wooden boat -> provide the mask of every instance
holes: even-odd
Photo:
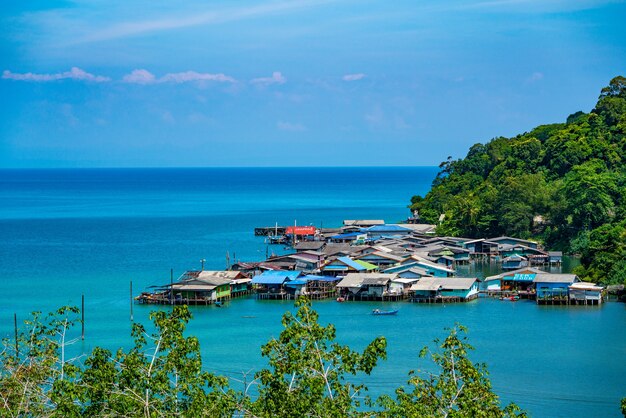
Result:
[[[379,309],[375,309],[372,311],[372,315],[396,315],[399,311],[400,310],[383,311]]]
[[[215,304],[216,307],[221,307],[223,306],[223,302],[219,301],[216,301]]]
[[[339,297],[335,300],[338,302],[345,302],[345,298],[341,297]]]
[[[505,301],[509,301],[514,302],[519,300],[521,298],[517,295],[513,296],[504,296],[499,298],[500,300]]]

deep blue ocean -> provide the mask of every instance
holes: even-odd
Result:
[[[227,260],[253,261],[265,257],[266,252],[280,252],[282,247],[269,247],[252,233],[255,226],[292,225],[340,226],[344,219],[384,219],[390,223],[406,219],[411,195],[426,193],[437,171],[437,167],[408,167],[400,168],[249,168],[0,170],[0,335],[11,337],[14,312],[21,322],[35,309],[46,312],[67,304],[78,305],[85,294],[86,339],[73,348],[78,352],[88,352],[97,345],[113,349],[130,344],[130,314],[129,287],[132,279],[135,295],[151,286],[169,282],[171,268],[176,277],[188,269],[199,269],[201,259],[206,259],[206,269],[225,269]],[[483,299],[466,304],[428,306],[405,303],[389,304],[401,309],[397,317],[374,317],[368,315],[375,303],[315,302],[322,321],[335,323],[339,341],[361,349],[378,334],[388,337],[390,355],[366,381],[373,394],[388,393],[407,380],[407,371],[430,366],[417,358],[418,351],[435,338],[445,336],[444,328],[459,322],[469,327],[470,342],[477,348],[471,358],[488,364],[494,388],[505,401],[515,401],[536,417],[619,417],[619,398],[626,396],[626,305],[611,302],[599,307],[539,307],[531,302],[508,303]],[[237,379],[245,372],[265,366],[258,347],[280,331],[280,317],[292,303],[241,299],[230,302],[225,308],[205,307],[193,308],[194,317],[188,329],[200,339],[206,369]],[[134,305],[134,320],[146,322],[151,306]]]

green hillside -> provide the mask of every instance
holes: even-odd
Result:
[[[498,137],[485,144],[473,144],[465,158],[457,160],[448,159],[440,165],[440,171],[427,195],[412,197],[411,210],[417,210],[424,221],[438,224],[438,234],[480,238],[502,235],[537,239],[548,247],[580,254],[583,266],[576,272],[583,278],[605,284],[626,282],[626,78],[617,76],[602,90],[596,106],[590,113],[577,112],[569,116],[566,122],[539,126],[529,132],[510,138]]]

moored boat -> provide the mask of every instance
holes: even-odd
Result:
[[[384,311],[379,309],[375,309],[372,311],[372,315],[396,315],[399,311],[400,310],[396,310]]]

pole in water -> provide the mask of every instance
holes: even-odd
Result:
[[[132,283],[132,279],[130,282],[130,320],[131,322],[134,320],[133,317],[133,296]]]
[[[85,330],[85,326],[84,307],[84,295],[85,294],[81,295],[81,340],[84,340]]]
[[[15,344],[16,356],[19,356],[18,336],[17,321],[17,317],[15,312],[14,314],[14,322],[15,340]]]
[[[170,275],[170,290],[169,294],[170,304],[173,305],[173,268],[171,268]]]

